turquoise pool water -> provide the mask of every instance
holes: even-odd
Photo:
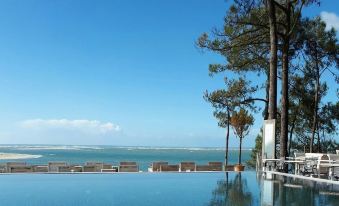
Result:
[[[147,173],[121,174],[20,174],[0,175],[0,204],[6,206],[97,206],[130,205],[146,206],[151,205],[171,206],[178,205],[190,205],[194,206],[203,205],[215,206],[228,205],[305,205],[309,206],[324,205],[332,206],[339,204],[339,190],[338,185],[325,185],[303,180],[295,180],[279,176],[271,179],[263,179],[261,174],[251,172],[233,173]]]

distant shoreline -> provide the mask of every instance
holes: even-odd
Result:
[[[223,147],[188,147],[156,146],[124,146],[102,145],[54,145],[22,144],[0,144],[0,149],[3,148],[10,148],[30,150],[71,150],[92,149],[117,148],[118,149],[138,149],[142,150],[143,149],[148,150],[146,149],[163,150],[225,150],[225,148]],[[229,151],[237,151],[240,149],[237,147],[231,147],[230,146]],[[243,151],[249,151],[253,150],[253,148],[242,148]]]
[[[9,160],[26,159],[33,159],[42,157],[42,155],[35,155],[27,154],[11,153],[0,153],[0,160]]]

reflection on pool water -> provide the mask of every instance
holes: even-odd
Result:
[[[324,205],[339,205],[339,185],[323,184],[310,181],[277,176],[265,179],[261,173],[249,172],[238,173],[232,172],[230,173],[145,173],[123,174],[22,174],[0,175],[0,205],[15,206],[88,206],[135,205],[141,206],[152,205],[159,205],[163,206],[170,205],[208,205],[213,206],[230,205],[234,206],[241,205],[305,205],[309,206]]]

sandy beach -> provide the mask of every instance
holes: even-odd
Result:
[[[7,160],[24,159],[28,159],[39,158],[43,156],[41,155],[36,155],[26,154],[10,153],[0,153],[0,160]]]

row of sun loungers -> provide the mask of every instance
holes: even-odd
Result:
[[[110,164],[99,162],[88,162],[83,165],[70,165],[65,162],[50,162],[46,165],[29,165],[24,162],[7,162],[7,163],[0,165],[0,173],[79,173],[83,172],[87,173],[110,172],[139,172],[139,165],[135,162],[122,162],[117,166]],[[222,162],[210,162],[206,165],[198,165],[194,162],[182,162],[179,164],[168,164],[168,162],[153,162],[148,170],[151,172],[176,172],[211,171],[223,171],[223,166]]]
[[[120,162],[120,166],[113,166],[112,164],[108,164],[99,162],[88,162],[84,165],[70,165],[65,162],[50,162],[46,165],[29,165],[24,162],[8,162],[5,164],[0,166],[0,172],[5,173],[29,173],[34,172],[47,173],[59,173],[82,172],[139,172],[139,168],[136,162]]]
[[[223,171],[223,166],[222,162],[210,162],[206,165],[196,165],[196,163],[194,162],[182,162],[178,165],[171,165],[167,163],[169,162],[154,162],[149,169],[150,172],[173,172],[171,171],[182,172],[201,171]]]

